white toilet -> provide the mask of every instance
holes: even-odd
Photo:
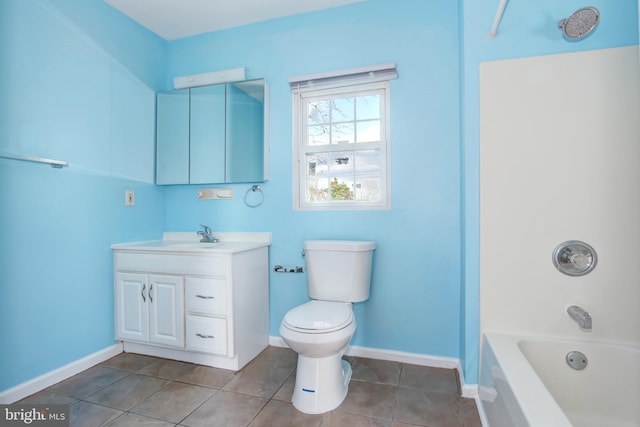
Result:
[[[294,308],[287,313],[281,323],[279,333],[289,347],[298,353],[296,381],[292,399],[293,406],[302,412],[310,414],[320,414],[334,409],[340,405],[346,396],[352,371],[350,366],[342,357],[356,329],[356,322],[351,303],[364,301],[369,298],[371,275],[372,253],[375,248],[375,242],[357,241],[328,241],[305,241],[304,246],[309,294],[311,301]]]

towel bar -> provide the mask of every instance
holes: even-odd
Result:
[[[55,168],[61,168],[65,166],[69,166],[69,162],[64,161],[44,158],[18,155],[12,154],[0,153],[0,158],[4,158],[9,159],[25,161],[48,164]]]

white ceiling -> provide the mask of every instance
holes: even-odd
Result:
[[[359,2],[365,0],[104,0],[105,2],[119,10],[150,30],[167,40],[172,40],[202,33],[224,29],[286,16],[334,7]]]

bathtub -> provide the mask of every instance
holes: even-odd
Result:
[[[523,337],[492,333],[484,334],[479,392],[484,417],[491,427],[640,427],[640,348],[619,345],[535,337]],[[566,360],[566,354],[577,350],[587,357],[587,366],[582,370],[576,370],[570,367]]]

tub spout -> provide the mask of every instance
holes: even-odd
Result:
[[[567,312],[572,319],[577,322],[580,327],[585,330],[592,330],[592,319],[588,312],[576,305],[572,305],[567,308]]]

